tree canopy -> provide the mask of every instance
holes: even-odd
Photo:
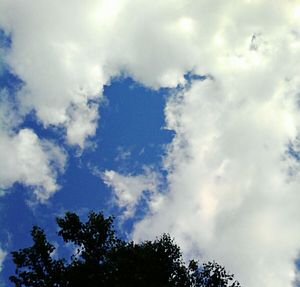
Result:
[[[179,247],[169,235],[165,234],[153,241],[146,241],[141,243],[127,242],[117,237],[116,233],[113,227],[113,217],[105,218],[102,213],[90,212],[87,222],[82,222],[77,214],[68,212],[64,216],[56,219],[59,229],[58,234],[66,244],[70,243],[75,246],[75,252],[69,259],[57,258],[56,249],[54,245],[48,242],[44,230],[34,225],[31,232],[33,242],[33,246],[12,252],[13,260],[16,266],[15,274],[9,279],[18,287],[138,287],[240,287],[239,283],[233,279],[233,275],[227,273],[225,268],[214,262],[210,262],[199,265],[197,261],[193,260],[185,264]]]

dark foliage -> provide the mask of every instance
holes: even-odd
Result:
[[[209,262],[200,266],[193,259],[187,267],[183,261],[180,249],[167,234],[154,241],[148,241],[138,244],[131,242],[126,242],[117,238],[112,226],[113,221],[111,217],[105,218],[102,213],[90,213],[87,222],[83,223],[75,213],[67,212],[63,218],[57,218],[57,223],[59,227],[58,235],[62,237],[65,242],[74,244],[77,249],[76,254],[72,256],[70,260],[60,259],[54,259],[53,254],[55,247],[47,241],[44,231],[38,227],[34,226],[31,233],[33,241],[32,247],[22,249],[12,253],[16,269],[15,275],[9,278],[17,287],[135,287],[236,287],[241,285],[233,279],[233,275],[227,273],[223,267],[214,262]]]

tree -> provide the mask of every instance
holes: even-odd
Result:
[[[233,279],[233,275],[227,273],[223,267],[214,262],[209,262],[199,266],[197,261],[191,260],[187,267],[182,258],[182,252],[167,233],[153,241],[146,241],[139,244],[132,242],[127,242],[118,238],[113,228],[113,217],[105,218],[102,213],[91,212],[85,223],[80,220],[79,216],[74,213],[67,212],[64,217],[56,219],[59,228],[58,235],[62,237],[65,243],[70,243],[76,246],[76,253],[68,260],[54,258],[55,247],[47,241],[45,233],[41,228],[34,226],[31,232],[33,243],[31,247],[12,252],[13,260],[16,266],[15,274],[9,278],[17,287],[80,287],[84,286],[91,287],[208,287],[237,287],[241,285]]]

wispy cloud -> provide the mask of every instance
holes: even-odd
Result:
[[[152,171],[148,168],[146,168],[143,174],[134,175],[128,174],[121,174],[112,170],[106,170],[101,176],[103,180],[106,185],[112,188],[113,192],[114,199],[114,203],[122,209],[123,209],[123,221],[134,216],[138,205],[143,199],[147,201],[147,206],[148,204],[152,210],[158,199],[158,191],[160,183],[160,179],[156,173]]]

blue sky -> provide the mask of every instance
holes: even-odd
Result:
[[[299,139],[300,134],[299,92],[300,88],[300,1],[243,0],[163,1],[102,0],[78,1],[69,0],[21,1],[0,0],[0,171],[1,209],[0,256],[1,276],[4,286],[11,286],[6,279],[13,270],[9,251],[30,245],[29,231],[32,225],[37,224],[45,228],[51,241],[56,241],[54,218],[68,210],[76,211],[84,218],[90,210],[103,210],[106,215],[116,215],[116,227],[121,236],[137,241],[154,238],[165,232],[171,233],[183,250],[185,258],[198,258],[203,261],[215,260],[224,265],[245,287],[292,287],[299,279],[299,271],[296,266],[300,248],[300,193]]]

